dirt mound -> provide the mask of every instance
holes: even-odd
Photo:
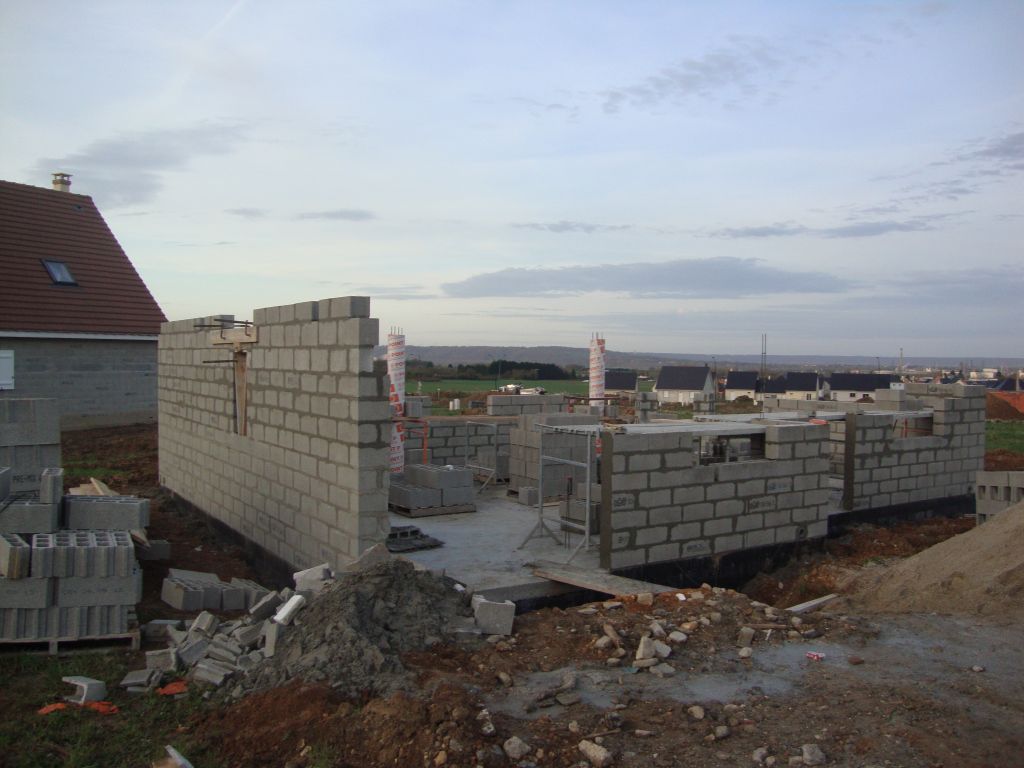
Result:
[[[1012,420],[1024,420],[1024,393],[1005,393],[987,392],[986,397],[986,419]]]
[[[252,691],[276,687],[295,680],[311,683],[323,682],[344,696],[385,695],[402,687],[408,677],[398,654],[431,647],[445,637],[453,617],[469,613],[465,598],[444,580],[426,572],[416,571],[410,562],[393,559],[358,573],[343,575],[310,602],[309,606],[299,614],[295,625],[282,635],[272,658],[252,670],[233,685],[229,692],[236,696]]]
[[[1017,453],[1004,449],[993,450],[986,452],[984,468],[988,471],[1013,471],[1024,470],[1024,454]]]
[[[851,601],[860,608],[881,612],[925,612],[1012,617],[1024,616],[1024,547],[1024,502],[1002,512],[985,524],[936,545],[892,566],[863,574],[854,582]]]

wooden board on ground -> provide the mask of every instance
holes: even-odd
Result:
[[[644,593],[657,594],[676,590],[672,587],[616,576],[603,571],[582,568],[568,564],[545,561],[538,561],[530,564],[533,575],[554,581],[613,595],[632,595]]]
[[[389,506],[391,510],[405,517],[414,518],[453,514],[476,512],[476,504],[471,504],[429,507],[411,509],[392,504]]]

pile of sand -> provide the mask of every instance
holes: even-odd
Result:
[[[851,583],[850,603],[858,609],[880,612],[933,612],[947,614],[1024,617],[1024,502],[1000,513],[983,525],[933,546],[905,560],[887,567],[865,572]]]

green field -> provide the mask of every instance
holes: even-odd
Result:
[[[457,379],[447,379],[438,381],[423,381],[421,395],[435,395],[438,391],[450,393],[457,392],[466,394],[491,392],[496,388],[494,379],[487,380]],[[577,380],[525,381],[512,381],[504,379],[498,379],[499,386],[510,383],[517,383],[527,388],[534,387],[542,387],[550,394],[561,394],[586,395],[588,391],[588,382]],[[417,381],[407,380],[406,387],[407,394],[418,394]],[[652,381],[645,381],[640,383],[642,391],[650,391],[653,385]]]
[[[988,421],[986,425],[986,451],[1005,450],[1015,453],[1024,454],[1024,421]]]

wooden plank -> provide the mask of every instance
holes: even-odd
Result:
[[[101,496],[115,496],[119,495],[103,482],[95,478],[90,478],[90,482],[96,490],[96,495]]]
[[[254,343],[258,343],[258,329],[254,326],[247,327],[230,328],[219,331],[211,331],[209,335],[209,341],[211,345],[233,344]]]
[[[829,602],[838,598],[840,594],[833,593],[804,602],[785,609],[788,613],[798,614],[810,612],[816,610]]]
[[[539,561],[529,564],[534,575],[554,581],[613,595],[632,595],[644,593],[659,593],[677,591],[672,587],[621,577],[602,571],[582,568],[568,564],[545,561]]]
[[[453,514],[467,513],[476,512],[476,504],[471,504],[428,507],[411,509],[392,504],[389,505],[391,510],[405,517],[414,518]]]

